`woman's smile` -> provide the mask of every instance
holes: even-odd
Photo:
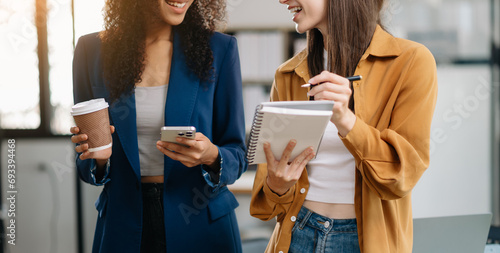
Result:
[[[185,13],[186,9],[187,10],[188,5],[188,1],[178,2],[180,1],[169,1],[165,0],[165,2],[171,9],[174,13],[179,14]]]
[[[174,7],[178,8],[182,8],[188,3],[186,2],[181,3],[179,2],[166,1],[167,4]]]
[[[326,30],[326,18],[327,0],[280,0],[280,3],[286,5],[289,12],[293,15],[292,20],[296,25],[296,30],[300,33],[304,33],[312,29],[316,28],[322,30]]]
[[[292,19],[295,23],[296,21],[296,19],[299,14],[302,10],[302,7],[297,6],[295,7],[289,6],[288,9],[289,10],[292,15],[293,13],[293,19]]]

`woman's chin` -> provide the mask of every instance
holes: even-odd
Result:
[[[307,32],[308,29],[303,29],[305,28],[301,26],[297,23],[295,24],[295,28],[297,32],[297,33],[302,34],[306,32]]]
[[[184,19],[185,15],[178,15],[180,16],[171,17],[173,16],[168,17],[164,17],[162,21],[163,21],[164,24],[167,24],[171,26],[176,26],[182,23]]]

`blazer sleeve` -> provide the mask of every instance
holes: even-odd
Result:
[[[205,176],[207,183],[211,186],[213,191],[217,191],[221,187],[235,182],[247,168],[247,162],[245,158],[246,147],[245,144],[245,128],[243,104],[242,91],[242,85],[240,63],[236,39],[231,37],[220,68],[214,98],[213,141],[219,150],[220,162],[219,181],[215,183]]]
[[[81,37],[78,42],[75,49],[73,61],[73,90],[74,102],[75,104],[80,102],[89,100],[94,98],[90,81],[88,65],[88,53],[86,49],[86,45],[85,37]],[[99,179],[96,178],[96,163],[95,159],[91,159],[81,160],[79,157],[81,153],[77,153],[76,158],[76,167],[80,178],[87,183],[95,185],[103,185],[111,180],[108,177],[110,164],[109,159],[106,164],[104,177]]]
[[[389,127],[380,131],[366,123],[358,117],[353,128],[342,141],[354,157],[356,161],[356,166],[368,187],[382,199],[387,200],[396,199],[406,196],[413,188],[429,165],[430,149],[430,129],[437,96],[437,78],[435,61],[431,53],[425,47],[421,46],[413,51],[413,56],[409,59],[410,68],[401,77],[402,86],[393,109]]]

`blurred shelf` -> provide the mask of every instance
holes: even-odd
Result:
[[[233,184],[232,185],[228,185],[228,189],[235,194],[251,194],[252,192],[253,185],[256,171],[254,170],[247,170],[246,172],[242,174],[240,178]]]
[[[254,79],[256,80],[252,80],[248,79],[250,80],[242,80],[243,85],[246,86],[256,85],[267,86],[272,86],[273,80],[260,80]]]

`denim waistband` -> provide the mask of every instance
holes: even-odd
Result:
[[[307,225],[316,229],[324,231],[325,233],[334,232],[342,232],[356,230],[357,226],[356,219],[334,219],[323,216],[314,212],[303,206],[302,206],[297,216],[297,222],[299,222],[299,226],[302,228]]]

